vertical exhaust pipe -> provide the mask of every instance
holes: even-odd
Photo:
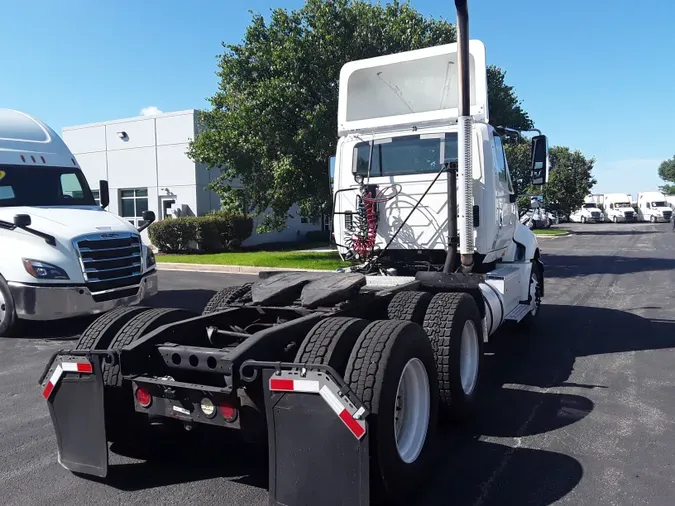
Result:
[[[473,212],[473,182],[472,159],[472,119],[470,109],[470,80],[468,11],[467,0],[455,0],[457,19],[458,62],[458,88],[459,92],[458,101],[459,113],[458,124],[459,128],[458,143],[458,169],[459,191],[457,197],[459,208],[458,226],[460,238],[460,254],[462,270],[470,273],[473,267],[475,246],[474,241]]]

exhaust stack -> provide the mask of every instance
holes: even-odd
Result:
[[[458,139],[458,174],[459,190],[457,196],[459,207],[458,227],[460,238],[460,254],[462,270],[466,272],[471,272],[474,262],[473,258],[475,250],[473,220],[473,182],[472,159],[472,120],[470,108],[470,80],[469,47],[468,12],[467,0],[455,0],[457,19],[458,63],[459,116],[458,121],[459,130]]]

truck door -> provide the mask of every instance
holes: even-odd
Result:
[[[510,195],[514,193],[501,138],[497,135],[493,135],[493,140],[492,144],[495,167],[495,191],[497,219],[497,235],[494,249],[499,250],[507,247],[510,243],[514,234],[517,221],[516,210],[516,204],[510,202]]]

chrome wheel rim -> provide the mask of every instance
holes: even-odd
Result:
[[[409,464],[416,460],[424,447],[429,423],[431,401],[428,375],[423,363],[417,358],[411,358],[405,366],[398,383],[394,413],[395,438],[398,454],[402,461]]]

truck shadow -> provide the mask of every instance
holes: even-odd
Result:
[[[675,259],[661,258],[643,258],[615,255],[592,255],[588,256],[574,255],[565,255],[544,252],[543,258],[545,265],[545,274],[547,278],[571,278],[579,276],[611,274],[618,275],[654,271],[670,271],[675,269]]]

